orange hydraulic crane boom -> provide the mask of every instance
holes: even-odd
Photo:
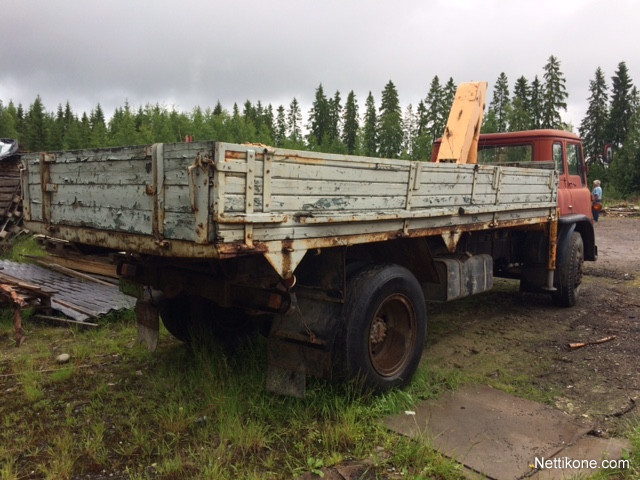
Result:
[[[461,163],[477,163],[477,148],[484,111],[487,88],[487,82],[470,82],[459,84],[442,139],[436,162]]]

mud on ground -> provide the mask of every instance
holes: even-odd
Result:
[[[578,305],[568,309],[556,307],[546,295],[520,294],[517,281],[498,280],[493,291],[458,302],[430,306],[428,343],[423,360],[443,368],[454,368],[461,375],[549,403],[574,416],[588,418],[605,434],[613,434],[622,427],[624,419],[640,411],[640,373],[638,367],[640,353],[640,218],[601,217],[595,228],[599,255],[597,262],[585,262],[585,274]],[[593,342],[612,336],[616,337],[608,342],[572,349],[567,344],[578,342]]]

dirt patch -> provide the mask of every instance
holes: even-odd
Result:
[[[640,218],[601,217],[596,229],[599,257],[597,262],[585,262],[585,276],[578,305],[570,309],[557,308],[546,295],[520,294],[517,282],[498,280],[492,292],[449,305],[433,305],[430,311],[430,334],[425,359],[443,367],[457,369],[465,376],[552,404],[569,414],[591,418],[603,432],[614,432],[620,425],[619,420],[634,412],[640,393],[640,377],[638,370],[640,323]],[[572,350],[567,344],[574,342],[591,342],[615,335],[615,339],[607,342]]]

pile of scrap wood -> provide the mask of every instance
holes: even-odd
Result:
[[[64,315],[68,319],[56,318],[57,320],[74,323],[80,323],[86,326],[97,326],[89,320],[98,318],[112,311],[133,308],[136,299],[123,294],[114,283],[102,280],[94,276],[63,267],[57,268],[46,267],[30,263],[19,263],[0,259],[0,265],[3,269],[3,275],[29,283],[55,292],[51,297],[51,309]]]
[[[640,207],[635,205],[619,204],[621,205],[608,206],[606,209],[606,216],[625,217],[635,217],[640,216]]]
[[[117,254],[96,249],[90,253],[80,250],[79,246],[66,241],[41,235],[35,235],[36,240],[46,252],[46,256],[33,258],[38,264],[54,270],[74,276],[82,277],[100,283],[118,284],[117,265]]]
[[[18,153],[18,145],[15,140],[7,139],[0,139],[0,241],[6,241],[11,237],[21,234],[25,232],[22,219],[22,206],[20,180],[20,156]]]
[[[32,307],[41,311],[45,314],[49,314],[51,309],[51,298],[55,291],[45,287],[26,282],[4,273],[0,272],[0,306],[12,308],[14,312],[14,325],[16,342],[18,346],[24,341],[24,333],[22,327],[22,318],[21,311],[26,308]]]

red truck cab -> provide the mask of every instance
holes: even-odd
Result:
[[[569,233],[575,230],[581,234],[584,244],[584,259],[594,261],[597,257],[593,221],[591,196],[586,177],[587,171],[580,137],[570,132],[550,129],[535,130],[503,133],[481,134],[478,143],[478,164],[518,166],[540,168],[555,168],[559,176],[558,194],[559,224]],[[431,161],[436,161],[441,141],[437,139],[434,143]]]
[[[570,132],[559,130],[547,129],[515,132],[484,134],[480,135],[478,146],[478,164],[493,164],[555,168],[559,175],[558,205],[560,210],[560,216],[576,214],[584,215],[592,221],[591,202],[591,195],[587,185],[586,168],[584,160],[581,140],[578,136]],[[436,159],[441,139],[437,139],[434,145],[432,157],[432,162]]]

